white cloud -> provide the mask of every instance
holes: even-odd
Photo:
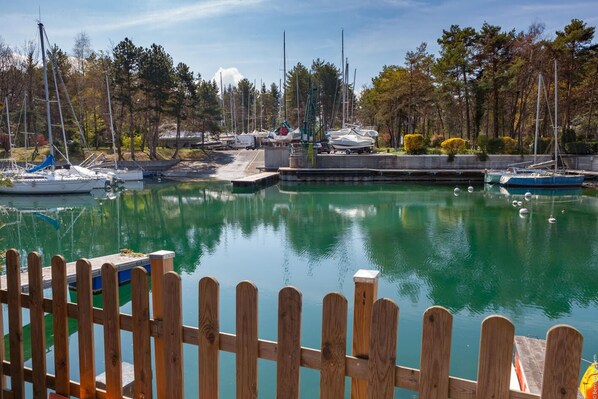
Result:
[[[244,77],[239,71],[236,67],[224,68],[220,67],[216,72],[212,78],[213,82],[214,80],[220,88],[220,74],[222,74],[222,82],[224,86],[232,85],[236,85],[240,80],[244,79]]]
[[[110,24],[99,25],[94,27],[96,31],[107,31],[142,26],[159,26],[164,27],[173,25],[177,25],[184,22],[215,17],[221,15],[240,11],[244,8],[250,8],[263,2],[263,0],[210,0],[204,2],[158,10],[135,16],[128,15],[124,18],[117,20]]]

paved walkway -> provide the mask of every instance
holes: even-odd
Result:
[[[163,173],[164,177],[173,179],[180,178],[205,179],[228,180],[232,180],[259,173],[259,167],[264,167],[264,149],[250,150],[243,149],[241,150],[217,151],[212,152],[207,158],[201,161],[181,161],[174,166]]]

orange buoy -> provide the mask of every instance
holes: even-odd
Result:
[[[593,362],[588,368],[582,377],[579,389],[585,399],[598,399],[598,362]]]

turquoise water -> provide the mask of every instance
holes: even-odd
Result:
[[[517,334],[544,338],[549,327],[563,322],[578,328],[584,336],[583,358],[590,359],[598,350],[598,325],[595,321],[598,297],[598,200],[592,191],[539,192],[526,201],[522,193],[485,191],[480,186],[470,193],[465,186],[456,196],[452,186],[400,185],[278,185],[253,193],[232,193],[229,183],[151,183],[139,191],[125,192],[113,199],[97,199],[87,196],[35,198],[0,197],[0,248],[20,248],[23,260],[29,250],[40,251],[47,265],[52,255],[60,253],[69,260],[118,252],[122,247],[145,253],[163,249],[176,251],[175,267],[183,276],[184,324],[197,325],[197,285],[202,276],[215,276],[221,284],[221,331],[234,333],[234,295],[236,283],[251,279],[259,289],[259,334],[262,339],[276,340],[277,294],[284,285],[296,286],[303,294],[302,346],[319,348],[322,297],[331,290],[343,293],[353,305],[353,273],[362,268],[381,271],[379,296],[391,298],[400,306],[398,353],[399,364],[418,368],[423,311],[432,304],[445,306],[454,314],[451,375],[475,380],[481,320],[496,312],[513,320]],[[185,344],[185,391],[190,398],[197,392],[197,350]],[[275,363],[261,360],[259,374],[260,398],[275,397]],[[221,362],[222,398],[234,397],[234,356],[223,352]],[[301,397],[316,398],[319,386],[317,371],[302,370]],[[97,372],[103,372],[102,328],[95,328]],[[122,310],[130,313],[130,288],[121,286]],[[124,359],[132,363],[131,336],[123,335]],[[523,219],[512,200],[520,200],[531,212]],[[77,377],[77,355],[71,355],[73,378]],[[396,397],[412,398],[416,394],[397,391]],[[73,328],[72,353],[76,351],[76,332]],[[50,373],[53,363],[51,350],[48,359]],[[547,223],[552,214],[557,223]]]

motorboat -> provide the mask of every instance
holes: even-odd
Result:
[[[363,152],[370,152],[375,143],[374,139],[370,137],[366,136],[362,136],[357,134],[346,134],[330,140],[330,143],[336,151],[337,150],[346,151],[347,153],[356,152],[360,153]]]

